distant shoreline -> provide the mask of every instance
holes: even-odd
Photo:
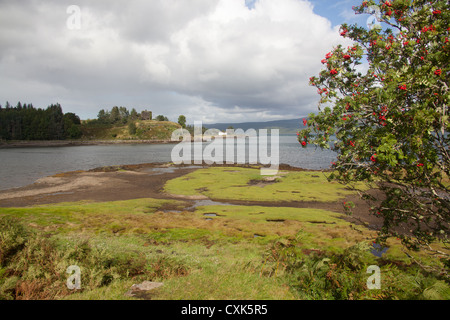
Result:
[[[183,141],[161,140],[148,140],[140,139],[138,140],[22,140],[0,141],[0,149],[15,148],[27,148],[50,147],[59,147],[82,146],[116,145],[133,144],[178,144]],[[228,139],[239,138],[242,136],[236,135],[232,135],[230,136],[212,136],[216,139]],[[208,141],[212,138],[211,136],[203,136],[203,142]],[[196,140],[192,137],[191,140],[193,142]]]
[[[31,141],[24,141],[0,141],[0,149],[11,148],[22,148],[45,147],[58,147],[81,146],[93,146],[104,145],[127,144],[165,144],[180,143],[169,140],[53,140]]]

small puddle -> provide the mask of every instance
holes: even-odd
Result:
[[[209,217],[216,217],[219,215],[215,213],[205,213],[204,216]]]
[[[185,166],[183,167],[163,167],[147,168],[142,170],[142,172],[152,173],[155,175],[159,175],[169,173],[173,173],[178,170],[183,169],[197,169],[204,168],[201,166]]]
[[[227,215],[222,215],[215,213],[206,213],[202,215],[207,218],[204,220],[214,220],[211,218],[216,217],[224,217]]]
[[[179,168],[169,167],[162,167],[160,168],[150,168],[143,170],[143,172],[154,173],[152,174],[158,175],[168,173],[172,173]]]
[[[195,200],[193,205],[185,209],[188,210],[192,210],[202,206],[215,206],[213,205],[220,206],[236,206],[233,204],[227,203],[214,201],[210,200]]]
[[[376,243],[375,242],[372,246],[371,254],[378,257],[382,257],[382,254],[387,252],[388,248],[389,247],[383,247],[380,245]]]
[[[168,213],[168,212],[175,213],[181,213],[184,211],[192,211],[196,209],[197,207],[206,206],[236,206],[236,205],[228,203],[220,202],[209,200],[194,200],[191,205],[187,207],[183,210],[182,211],[178,210],[173,210],[169,209],[167,210],[163,210],[163,212]],[[221,216],[216,213],[205,213],[204,216],[214,217]]]

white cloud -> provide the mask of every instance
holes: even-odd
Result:
[[[131,107],[153,109],[155,114],[163,114],[174,120],[181,114],[185,114],[190,122],[197,120],[208,122],[268,120],[301,116],[316,110],[317,95],[314,88],[308,86],[309,77],[318,73],[322,67],[320,60],[335,45],[343,40],[328,20],[313,13],[311,3],[300,0],[260,0],[253,3],[250,10],[244,0],[180,0],[80,1],[82,20],[82,30],[68,30],[66,24],[68,3],[24,0],[25,6],[12,2],[0,1],[0,43],[3,48],[0,53],[0,98],[13,104],[19,100],[43,107],[58,100],[67,112],[78,112],[83,117],[95,117],[98,109],[121,105]]]

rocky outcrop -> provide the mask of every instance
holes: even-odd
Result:
[[[162,284],[164,283],[158,282],[145,281],[140,284],[133,284],[130,289],[130,290],[125,293],[125,296],[146,299],[150,299],[150,291],[151,291],[164,285]]]

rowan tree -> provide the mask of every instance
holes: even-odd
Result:
[[[369,190],[359,190],[363,198],[370,203],[371,213],[381,218],[383,222],[377,241],[383,244],[388,237],[397,236],[409,249],[431,248],[431,244],[437,240],[448,246],[450,208],[449,171],[450,166],[448,106],[450,98],[449,88],[450,14],[448,0],[401,0],[376,2],[372,0],[353,8],[356,14],[368,13],[377,15],[377,26],[341,25],[340,34],[354,43],[347,47],[340,45],[333,48],[322,61],[324,68],[319,75],[310,78],[310,85],[317,87],[320,98],[318,113],[309,115],[304,121],[306,128],[298,132],[298,140],[305,149],[310,144],[323,148],[332,148],[338,153],[330,178],[355,188],[357,182],[369,184]],[[378,196],[373,191],[375,187],[378,191]]]

